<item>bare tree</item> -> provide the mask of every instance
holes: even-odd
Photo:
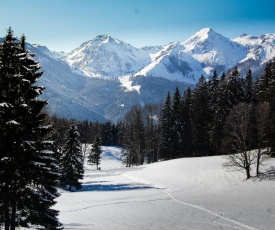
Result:
[[[257,134],[257,147],[258,145],[256,156],[256,175],[258,176],[260,172],[259,168],[260,168],[261,163],[268,157],[267,153],[270,151],[267,151],[268,146],[268,138],[269,118],[269,113],[270,109],[269,104],[264,102],[265,103],[260,103],[256,106],[255,111],[255,118]]]
[[[245,170],[247,180],[251,177],[250,173],[251,169],[251,165],[254,164],[255,156],[250,150],[250,146],[249,146],[251,135],[251,125],[252,105],[245,103],[240,103],[234,106],[226,120],[224,131],[225,132],[224,145],[224,149],[227,154],[226,158],[229,160],[224,164],[224,167],[228,167],[232,168],[236,170]]]

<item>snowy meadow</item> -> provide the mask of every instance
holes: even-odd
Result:
[[[120,159],[121,149],[117,147],[102,147],[101,170],[95,171],[95,167],[85,164],[85,172],[82,189],[75,192],[60,190],[61,194],[54,208],[60,211],[59,219],[64,225],[65,229],[94,229],[98,230],[119,229],[184,229],[188,230],[239,229],[252,229],[273,230],[275,225],[275,179],[272,175],[260,178],[253,178],[246,181],[244,172],[227,170],[221,166],[227,160],[222,156],[178,159],[130,168],[125,167]],[[268,170],[274,165],[275,159],[266,160],[263,169]]]

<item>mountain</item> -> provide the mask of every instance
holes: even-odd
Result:
[[[275,57],[275,34],[268,34],[262,35],[258,37],[251,36],[251,35],[244,34],[232,40],[246,47],[248,51],[246,56],[244,59],[240,60],[238,64],[236,65],[240,70],[244,72],[246,69],[251,68],[255,76],[260,76],[264,69],[267,62],[271,60]]]
[[[173,91],[177,85],[183,90],[189,86],[182,82],[173,82],[166,79],[153,77],[137,77],[124,80],[125,85],[121,81],[111,78],[88,77],[81,71],[69,65],[63,58],[63,54],[51,51],[46,46],[27,44],[27,48],[32,52],[36,54],[34,58],[43,65],[42,70],[44,73],[37,83],[46,87],[42,98],[50,101],[47,108],[49,112],[68,118],[75,118],[79,120],[102,121],[110,120],[115,121],[121,120],[125,114],[129,111],[132,106],[136,104],[159,103],[163,101],[168,91]]]
[[[85,42],[69,53],[60,53],[50,50],[45,46],[27,44],[27,48],[36,54],[35,59],[43,65],[44,74],[39,80],[38,84],[46,86],[46,90],[42,97],[49,101],[48,111],[69,118],[75,118],[79,120],[102,121],[110,120],[115,121],[121,120],[134,104],[142,105],[150,103],[163,103],[168,91],[173,93],[177,85],[183,91],[189,86],[193,87],[197,83],[198,79],[202,74],[210,78],[215,70],[220,74],[237,66],[244,76],[250,67],[254,77],[259,76],[262,72],[266,63],[275,57],[275,34],[267,34],[256,37],[244,34],[239,37],[232,39],[227,38],[217,33],[212,28],[206,28],[199,31],[185,41],[174,42],[163,46],[149,46],[137,48],[109,35],[100,35],[89,41]]]
[[[274,34],[269,34],[258,37],[254,37],[247,35],[232,39],[227,38],[210,28],[204,28],[196,33],[184,42],[173,42],[164,46],[136,48],[120,40],[107,35],[101,35],[91,40],[86,42],[71,52],[64,56],[64,60],[68,63],[75,69],[90,77],[97,77],[113,79],[134,76],[144,76],[161,77],[170,80],[175,80],[191,84],[196,84],[197,80],[202,74],[209,78],[215,69],[220,74],[238,66],[242,73],[240,74],[245,75],[249,66],[255,74],[259,75],[262,71],[265,63],[275,57]]]
[[[103,121],[107,119],[114,121],[121,120],[126,112],[135,104],[159,103],[163,101],[168,91],[173,92],[177,85],[184,91],[190,85],[192,88],[202,74],[210,78],[215,70],[220,74],[237,66],[244,77],[249,67],[255,76],[259,76],[262,72],[266,62],[275,57],[275,34],[267,34],[257,37],[244,34],[237,38],[231,39],[225,37],[210,28],[204,28],[196,33],[184,42],[173,42],[164,46],[150,46],[138,48],[109,35],[100,35],[89,41],[85,42],[75,49],[67,54],[54,52],[44,46],[34,45],[33,52],[37,54],[37,58],[44,66],[45,73],[42,78],[42,83],[48,87],[45,96],[50,102],[50,110],[67,117],[75,117],[79,119],[98,120]]]
[[[151,62],[150,53],[152,52],[156,52],[156,48],[146,48],[140,49],[136,48],[131,45],[112,37],[108,35],[100,35],[92,40],[85,42],[77,48],[71,52],[64,56],[64,60],[70,64],[73,67],[81,71],[86,75],[92,77],[97,77],[114,78],[137,72],[140,69],[147,65]]]

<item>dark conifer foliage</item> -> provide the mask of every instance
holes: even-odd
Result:
[[[159,152],[161,160],[162,159],[167,159],[165,160],[171,159],[173,158],[172,141],[172,117],[171,98],[169,91],[168,93],[162,109],[161,111],[160,122],[160,130],[161,134],[160,141],[160,147]]]
[[[193,90],[188,88],[181,97],[177,87],[171,99],[169,91],[162,107],[156,123],[150,120],[151,114],[147,120],[143,118],[144,131],[140,133],[144,136],[145,142],[145,146],[144,156],[149,158],[147,162],[154,162],[160,160],[167,160],[181,157],[219,155],[229,153],[234,150],[223,149],[224,142],[229,142],[225,135],[225,125],[227,118],[233,109],[244,107],[238,105],[242,103],[247,105],[250,109],[249,130],[247,134],[246,144],[247,150],[258,148],[261,149],[270,146],[272,150],[275,149],[275,110],[275,61],[267,63],[265,71],[262,77],[254,82],[252,80],[252,71],[249,69],[245,78],[241,78],[237,68],[227,75],[223,73],[219,78],[215,70],[212,78],[206,80],[203,75]],[[136,148],[135,143],[137,134],[134,128],[134,121],[133,116],[125,116],[124,122],[125,128],[123,146],[127,149],[126,154],[130,163],[136,162]],[[157,151],[156,158],[152,158],[152,150]],[[153,148],[147,140],[151,141],[155,144]],[[268,103],[261,106],[257,104],[264,102]],[[261,154],[258,159],[263,159]],[[263,115],[266,119],[260,119]],[[142,122],[138,125],[142,128]],[[134,114],[134,110],[129,114]]]
[[[92,144],[92,147],[90,152],[88,156],[88,163],[93,164],[95,164],[98,171],[99,168],[101,156],[100,156],[102,152],[101,149],[101,141],[99,137],[97,137]]]
[[[171,112],[171,144],[172,158],[175,158],[182,157],[183,153],[182,149],[183,145],[183,120],[182,105],[181,96],[178,87],[176,87],[176,89],[172,99]]]
[[[184,93],[182,99],[182,120],[183,124],[182,129],[182,136],[183,142],[181,147],[182,149],[182,153],[181,153],[183,157],[191,157],[193,152],[193,148],[192,141],[193,137],[192,136],[192,132],[191,113],[191,91],[190,86]]]
[[[136,165],[141,165],[144,163],[145,159],[145,140],[144,125],[142,113],[142,110],[140,106],[135,106],[126,114],[125,119],[125,138],[123,147],[124,149],[124,153],[126,160],[126,166],[131,167],[129,166]]]
[[[1,131],[0,138],[0,159],[0,220],[5,229],[14,229],[20,226],[26,227],[35,226],[42,226],[48,229],[53,229],[62,228],[57,218],[58,212],[50,208],[55,204],[54,200],[58,195],[57,191],[54,186],[57,185],[58,180],[56,155],[52,140],[48,139],[51,126],[46,124],[46,115],[41,112],[47,102],[38,99],[38,96],[43,93],[44,88],[35,84],[37,80],[43,73],[38,71],[42,66],[31,57],[35,56],[27,50],[25,46],[25,36],[22,36],[18,43],[14,36],[11,27],[7,32],[4,42],[0,45],[0,127]]]
[[[252,73],[251,69],[249,69],[246,75],[244,85],[244,100],[246,103],[250,103],[255,102],[254,93],[254,85],[252,79]]]
[[[204,76],[201,76],[198,83],[192,93],[191,102],[191,112],[192,132],[194,152],[194,155],[199,156],[205,156],[211,154],[210,144],[209,131],[209,123],[211,123],[211,111],[209,85],[206,81]]]
[[[60,182],[61,186],[68,186],[69,191],[70,191],[74,188],[78,190],[79,188],[80,190],[82,186],[79,180],[83,179],[84,170],[83,165],[84,160],[83,159],[81,148],[81,144],[79,140],[79,134],[77,130],[77,127],[75,123],[73,123],[70,128],[67,134],[66,139],[67,140],[63,149],[62,155],[60,161],[60,175],[61,173]]]

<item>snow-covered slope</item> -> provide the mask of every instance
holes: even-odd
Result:
[[[140,75],[145,76],[156,76],[168,79],[173,81],[175,80],[193,84],[197,81],[200,76],[204,73],[202,69],[201,63],[183,51],[185,48],[181,43],[175,42],[163,47],[165,48],[152,56],[153,59],[151,63],[135,74],[136,77]]]
[[[216,69],[219,74],[237,66],[244,76],[250,67],[255,78],[262,73],[266,62],[275,57],[275,34],[267,34],[257,37],[246,35],[233,39],[228,39],[209,28],[205,28],[199,31],[184,42],[173,42],[164,46],[149,46],[141,48],[137,48],[120,40],[107,35],[101,35],[89,41],[85,42],[80,46],[67,54],[51,51],[46,46],[28,44],[28,48],[36,54],[36,60],[42,63],[44,74],[38,83],[47,87],[43,97],[49,101],[49,110],[54,113],[71,118],[103,121],[107,118],[115,122],[121,119],[134,104],[162,103],[168,91],[173,92],[178,85],[182,92],[187,86],[196,84],[202,74],[210,78]]]
[[[139,167],[123,168],[118,154],[120,149],[115,147],[102,147],[105,153],[103,154],[101,171],[95,171],[90,166],[86,166],[82,190],[70,193],[60,189],[61,195],[57,200],[56,209],[60,210],[60,219],[64,224],[66,229],[100,229],[104,230],[119,229],[131,229],[135,230],[142,229],[156,230],[161,229],[171,229],[214,230],[219,229],[230,230],[234,229],[245,230],[273,230],[275,225],[274,211],[275,207],[274,201],[275,197],[275,173],[270,177],[245,180],[245,172],[228,172],[221,166],[225,161],[223,156],[192,158],[186,158],[156,163]],[[270,159],[262,170],[270,169],[275,163],[275,159]],[[105,160],[109,167],[103,167]]]
[[[133,105],[139,104],[143,105],[149,103],[158,103],[163,101],[168,91],[173,91],[178,84],[182,90],[189,86],[181,82],[173,82],[168,80],[149,77],[145,79],[142,77],[136,77],[130,82],[132,89],[127,91],[127,85],[122,85],[121,82],[114,79],[92,78],[87,76],[71,66],[63,59],[61,59],[46,47],[27,44],[27,48],[37,55],[34,58],[42,64],[44,73],[37,83],[47,87],[42,97],[48,100],[48,111],[63,117],[74,118],[79,120],[102,121],[108,120],[117,121],[122,119],[124,115],[128,112]],[[138,91],[134,89],[139,89]]]
[[[196,33],[184,42],[173,42],[164,46],[136,48],[122,41],[107,35],[102,35],[98,36],[92,40],[84,43],[79,47],[66,55],[65,60],[74,68],[91,77],[98,77],[113,78],[135,76],[146,76],[161,77],[170,80],[175,80],[195,84],[202,73],[207,77],[212,76],[214,69],[220,74],[239,65],[244,76],[250,64],[252,70],[258,73],[262,68],[263,64],[275,57],[275,47],[274,49],[275,38],[275,34],[269,34],[263,35],[257,38],[247,35],[243,35],[238,38],[232,39],[227,38],[216,32],[210,28],[204,28]]]
[[[266,63],[271,60],[275,57],[275,34],[268,34],[262,35],[258,37],[251,36],[251,35],[244,34],[239,37],[232,40],[234,41],[245,46],[248,50],[248,51],[245,58],[239,61],[238,65],[237,65],[239,69],[244,71],[248,68],[250,68],[255,75],[260,75],[263,71]]]
[[[144,66],[150,63],[151,59],[149,53],[152,52],[156,52],[156,49],[142,48],[144,49],[138,49],[122,41],[112,37],[108,35],[100,35],[95,38],[82,44],[82,45],[66,55],[65,56],[65,60],[72,66],[80,70],[88,76],[93,77],[100,77],[113,78],[122,76],[128,74],[135,73]]]
[[[184,42],[183,45],[185,48],[185,52],[189,54],[197,60],[207,66],[224,66],[225,69],[229,69],[233,67],[237,63],[246,56],[247,50],[245,46],[239,44],[234,42],[227,38],[217,33],[210,28],[206,28],[201,30]]]

